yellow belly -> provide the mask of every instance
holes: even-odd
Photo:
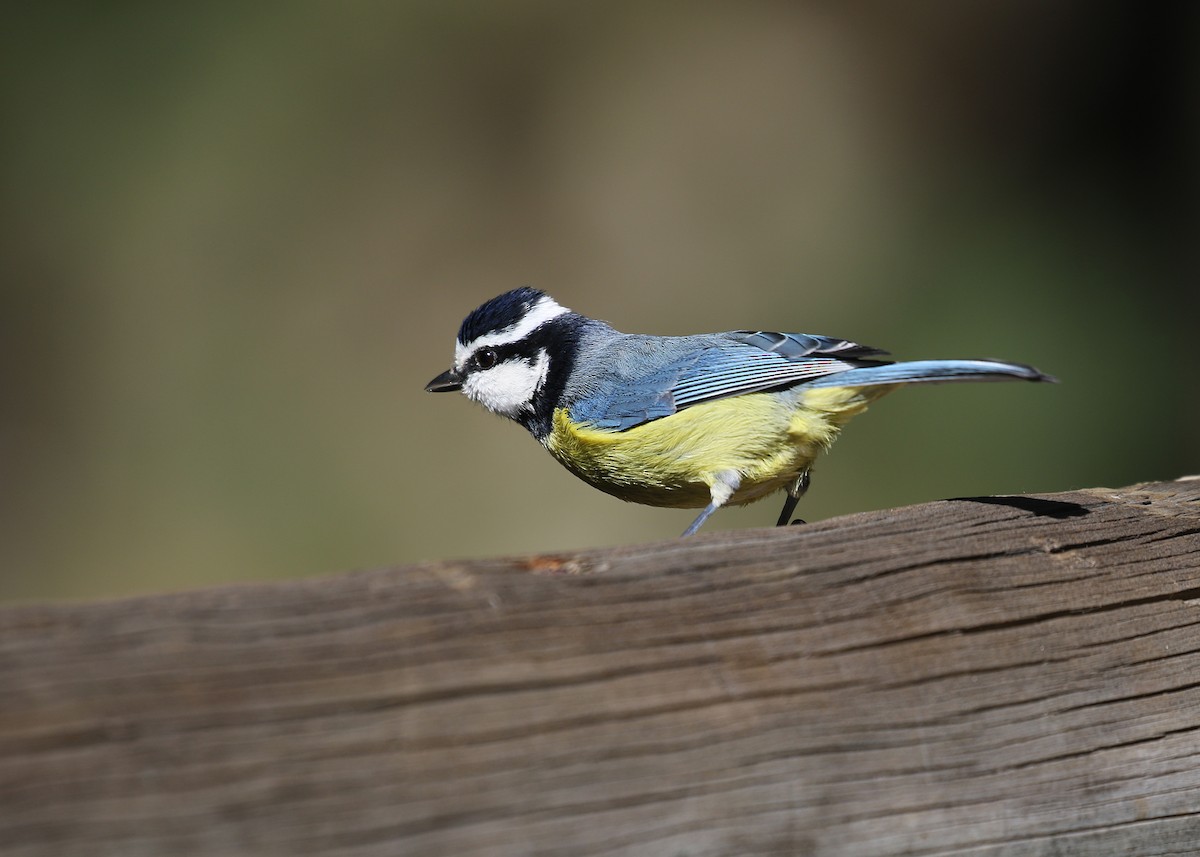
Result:
[[[741,505],[788,486],[799,474],[810,468],[819,453],[833,443],[845,422],[893,387],[882,386],[863,388],[830,388],[749,394],[700,404],[619,433],[572,422],[565,409],[555,410],[552,430],[544,442],[553,456],[584,481],[621,499],[655,506],[698,508],[710,503],[710,487],[723,470],[739,473],[741,485],[727,502]]]

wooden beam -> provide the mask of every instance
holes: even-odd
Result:
[[[19,606],[0,609],[0,853],[7,855],[579,855],[1183,854],[1200,846],[1200,479],[1050,495],[957,499],[780,529],[740,531],[619,549],[467,562],[448,561],[274,585],[252,585],[98,603]]]

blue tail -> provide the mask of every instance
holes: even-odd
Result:
[[[962,381],[985,381],[1024,380],[1038,382],[1057,382],[1056,378],[1027,365],[989,360],[922,360],[858,368],[822,377],[803,385],[807,387],[853,387],[922,382],[931,383]]]

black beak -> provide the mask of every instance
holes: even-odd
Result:
[[[424,389],[428,392],[448,392],[461,390],[462,384],[462,378],[453,368],[439,375],[427,384]]]

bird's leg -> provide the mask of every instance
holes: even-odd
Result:
[[[714,502],[710,502],[700,514],[682,534],[682,537],[692,536],[703,524],[720,506]]]
[[[808,490],[811,480],[809,470],[804,470],[787,490],[784,506],[776,526],[787,526],[799,500]]]
[[[714,475],[710,488],[711,502],[704,508],[700,514],[683,533],[682,537],[693,535],[715,511],[721,507],[737,490],[741,481],[741,476],[737,471],[725,470]]]

